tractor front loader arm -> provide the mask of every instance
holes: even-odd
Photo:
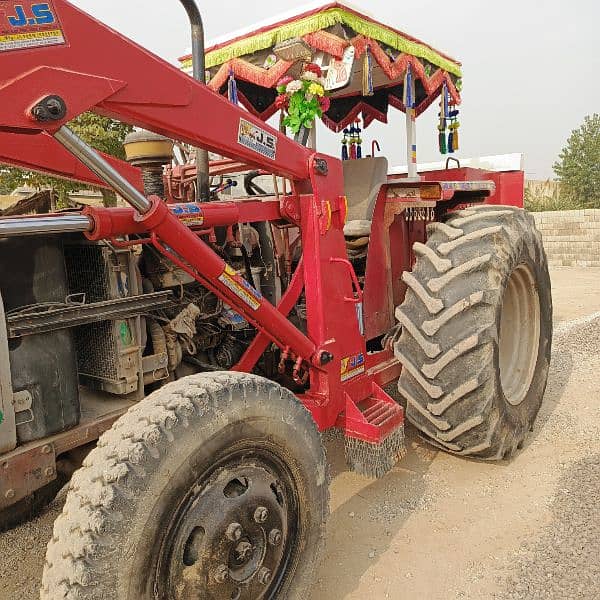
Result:
[[[113,239],[120,235],[147,232],[146,243],[151,243],[163,255],[211,291],[256,329],[258,336],[235,369],[250,371],[270,340],[281,349],[280,365],[293,364],[292,378],[306,390],[299,397],[321,429],[337,426],[345,429],[348,460],[361,472],[378,475],[392,466],[403,448],[403,409],[380,389],[362,330],[362,291],[347,255],[343,229],[347,213],[342,161],[303,147],[213,91],[97,21],[64,0],[46,0],[41,8],[36,0],[6,0],[0,3],[0,132],[42,138],[49,135],[88,170],[122,196],[135,210],[89,208],[81,215],[44,216],[27,222],[0,220],[0,232],[58,231],[59,220],[68,219],[68,231],[81,231],[91,239]],[[75,117],[88,110],[136,126],[292,180],[292,193],[275,201],[261,199],[262,221],[285,219],[300,228],[302,264],[277,308],[215,252],[186,222],[224,226],[235,215],[234,202],[169,205],[160,197],[145,197],[132,177],[81,140],[66,124]],[[303,291],[306,305],[306,334],[286,317]],[[51,153],[43,170],[59,174],[58,153]],[[10,156],[10,135],[0,137],[0,156]],[[26,158],[12,157],[26,165]],[[78,169],[71,164],[68,175]]]
[[[2,111],[0,130],[25,133],[54,132],[73,118],[88,110],[157,132],[168,137],[245,162],[294,180],[308,180],[308,157],[315,152],[304,148],[177,69],[91,17],[64,0],[51,0],[46,3],[52,22],[34,35],[45,34],[36,41],[12,14],[13,2],[3,2],[0,8],[0,36],[14,39],[11,47],[0,41],[0,104]],[[29,16],[37,3],[32,0],[17,3],[23,13]]]
[[[84,165],[70,153],[53,137],[45,132],[35,135],[12,132],[0,131],[0,163],[32,171],[42,172],[51,175],[81,182],[94,187],[108,188],[108,184]],[[101,156],[139,191],[144,191],[143,183],[140,169],[120,159],[98,152]]]
[[[88,110],[154,131],[197,147],[202,147],[294,180],[303,192],[323,186],[315,184],[314,152],[299,145],[170,65],[94,19],[64,0],[51,0],[45,4],[41,32],[27,33],[29,23],[38,18],[39,5],[33,0],[18,3],[3,2],[0,16],[0,72],[0,104],[3,108],[0,124],[0,156],[13,155],[12,161],[24,166],[28,164],[26,146],[21,158],[8,148],[12,137],[18,140],[31,135],[44,145],[47,133],[64,148],[63,153],[49,153],[46,166],[34,161],[39,169],[69,177],[75,170],[70,162],[66,174],[60,164],[66,150],[98,178],[121,194],[138,212],[138,222],[149,232],[156,247],[228,303],[279,346],[310,365],[321,366],[321,352],[316,344],[296,328],[275,308],[237,274],[167,208],[162,199],[145,197],[139,190],[139,181],[132,181],[131,173],[124,173],[79,139],[66,125],[71,119]],[[342,194],[341,168],[335,168],[333,181],[322,172],[319,178]],[[3,39],[12,39],[10,47]]]
[[[237,369],[250,370],[268,340],[280,347],[282,360],[294,361],[294,379],[310,385],[301,398],[321,429],[341,425],[351,438],[394,456],[401,441],[403,410],[383,393],[367,370],[366,342],[362,334],[358,306],[362,301],[347,254],[343,230],[347,211],[341,161],[305,148],[157,57],[80,11],[66,0],[47,0],[42,11],[44,24],[27,33],[41,12],[36,0],[7,1],[0,3],[0,133],[0,156],[11,156],[6,147],[14,133],[16,139],[50,136],[87,169],[121,195],[135,210],[87,208],[84,215],[69,215],[68,229],[82,231],[92,239],[112,239],[121,234],[147,232],[146,241],[239,313],[257,330],[259,337]],[[302,269],[285,299],[276,307],[210,248],[176,213],[194,212],[194,217],[221,227],[236,213],[235,202],[168,205],[160,197],[145,197],[132,177],[78,138],[66,125],[72,118],[89,110],[154,132],[292,180],[292,194],[281,198],[274,216],[272,203],[264,202],[261,220],[286,219],[300,227],[303,256]],[[303,333],[286,316],[301,292],[303,283],[307,310],[307,334]],[[56,230],[59,217],[40,217],[27,224],[28,232]],[[59,174],[58,153],[50,154],[45,169],[40,157],[35,161],[39,169]],[[0,230],[23,234],[22,222],[0,222]],[[369,411],[364,414],[355,407],[360,403]],[[13,157],[20,164],[27,164],[26,158]],[[77,170],[71,163],[68,175]]]

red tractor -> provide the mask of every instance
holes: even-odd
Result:
[[[433,444],[451,453],[487,460],[505,459],[521,447],[537,416],[546,384],[551,348],[551,294],[545,253],[531,217],[522,209],[523,173],[455,168],[417,174],[415,117],[440,98],[440,150],[457,149],[461,65],[425,44],[336,2],[225,40],[204,52],[202,22],[194,0],[182,0],[193,26],[192,78],[62,0],[11,0],[0,3],[0,162],[114,189],[129,206],[0,219],[0,518],[5,528],[45,504],[73,473],[64,509],[48,547],[41,594],[42,599],[213,599],[308,598],[322,549],[328,509],[328,468],[320,432],[336,427],[344,436],[348,467],[368,476],[382,477],[404,453],[404,415]],[[408,173],[390,175],[385,157],[362,157],[361,124],[385,119],[389,104],[406,112]],[[101,154],[73,134],[67,123],[86,110],[140,127],[126,142],[130,164]],[[315,138],[291,96],[303,89],[310,109],[335,131],[345,130],[343,161],[314,150]],[[235,173],[244,173],[245,198],[229,196]],[[287,111],[280,132],[263,122],[282,107]]]

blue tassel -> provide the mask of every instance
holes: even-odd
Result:
[[[407,67],[405,86],[406,87],[405,92],[405,108],[410,109],[414,108],[414,100],[412,90],[413,85],[412,84],[412,74],[411,67],[409,64]]]
[[[238,105],[238,98],[237,85],[234,74],[233,69],[230,69],[229,73],[228,90],[228,98],[233,104]]]
[[[362,148],[360,144],[357,144],[356,152],[357,158],[358,159],[362,158]]]
[[[341,158],[343,160],[349,160],[348,145],[348,138],[349,130],[344,128],[343,133],[342,147]]]
[[[454,147],[454,134],[452,130],[451,130],[448,135],[447,149],[448,153],[454,153],[455,148]]]
[[[449,117],[449,98],[448,89],[446,83],[444,83],[443,88],[443,117],[446,121]]]

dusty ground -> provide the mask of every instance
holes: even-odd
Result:
[[[334,438],[327,442],[333,472],[331,513],[327,555],[311,600],[372,599],[475,599],[479,600],[600,598],[600,386],[596,375],[600,370],[600,269],[561,268],[552,271],[556,326],[553,359],[545,401],[536,426],[524,449],[509,463],[490,464],[460,459],[441,453],[421,441],[412,428],[408,428],[409,455],[384,479],[374,482],[343,470],[343,449]],[[32,600],[36,597],[46,543],[51,533],[52,523],[61,508],[62,498],[58,498],[44,515],[34,521],[0,537],[0,599],[5,600]]]

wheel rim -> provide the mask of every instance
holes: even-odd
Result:
[[[499,343],[500,380],[504,395],[509,404],[516,406],[523,402],[531,385],[538,357],[540,333],[540,303],[533,273],[528,265],[522,264],[513,270],[504,292],[501,313]]]
[[[299,529],[298,496],[291,474],[283,462],[269,450],[253,448],[231,452],[202,475],[188,492],[173,515],[163,536],[157,564],[154,588],[156,597],[181,600],[204,598],[231,600],[264,600],[276,598],[290,572],[290,566],[295,560],[297,533]]]

